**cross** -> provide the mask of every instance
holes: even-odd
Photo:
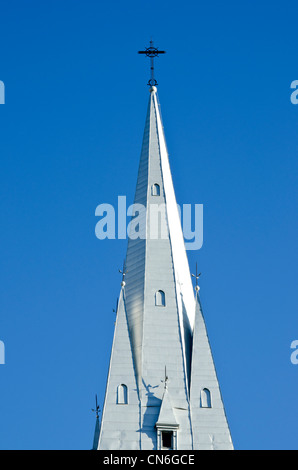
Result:
[[[158,48],[157,48],[153,46],[153,42],[151,39],[150,43],[150,47],[146,48],[142,51],[138,51],[139,54],[144,54],[148,57],[150,58],[151,65],[150,70],[151,68],[151,77],[148,82],[148,85],[151,87],[159,85],[154,77],[154,58],[159,56],[159,54],[165,54],[166,51],[159,51]]]
[[[101,411],[99,406],[98,404],[97,395],[95,395],[96,403],[96,408],[91,410],[94,412],[96,412],[96,419],[99,419],[99,412]]]
[[[197,262],[196,265],[196,275],[192,274],[192,278],[193,276],[196,280],[196,285],[195,290],[198,291],[199,289],[198,283],[199,277],[200,277],[202,273],[199,273],[198,275]]]

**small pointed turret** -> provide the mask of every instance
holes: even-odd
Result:
[[[140,425],[139,418],[139,401],[129,335],[125,305],[125,297],[124,288],[122,285],[118,304],[116,322],[106,389],[105,401],[102,416],[101,428],[99,438],[98,448],[109,450],[119,449],[139,450],[139,434],[138,430]]]
[[[200,287],[196,283],[196,312],[193,341],[190,398],[192,423],[193,427],[194,450],[232,450],[233,448],[229,427],[226,417],[210,345],[207,333],[200,300],[199,295]]]

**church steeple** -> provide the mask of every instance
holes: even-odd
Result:
[[[125,282],[122,282],[103,412],[98,449],[160,449],[163,441],[169,443],[169,435],[159,433],[173,432],[172,448],[188,450],[196,448],[198,427],[193,420],[192,405],[198,415],[195,401],[199,393],[190,373],[196,375],[192,358],[193,329],[195,322],[195,300],[173,184],[164,133],[155,86],[151,86],[136,188],[135,198],[125,264]],[[165,365],[170,379],[164,389],[162,382]],[[197,351],[195,336],[193,353],[196,361]],[[170,419],[171,423],[163,422]]]
[[[151,88],[140,163],[134,204],[137,210],[139,205],[146,208],[146,212],[139,215],[139,222],[143,231],[140,238],[129,237],[126,261],[127,272],[126,279],[126,305],[138,383],[139,389],[141,386],[144,364],[148,360],[143,356],[149,354],[150,347],[154,358],[155,353],[152,347],[157,336],[162,335],[160,339],[160,346],[167,344],[166,337],[166,330],[160,329],[154,334],[154,316],[157,315],[156,326],[163,321],[171,320],[167,328],[175,328],[176,334],[181,336],[181,341],[177,336],[177,341],[182,343],[182,354],[184,367],[189,359],[189,355],[185,348],[185,342],[189,340],[191,328],[193,327],[195,305],[193,291],[178,209],[173,186],[167,151],[157,98],[156,87]],[[159,295],[164,296],[165,310],[157,309],[155,304]],[[149,336],[144,336],[144,330],[147,326],[148,321],[148,333],[153,340],[149,342]],[[158,368],[161,375],[165,362],[161,362]],[[169,317],[172,308],[176,309],[173,317]],[[144,340],[147,340],[147,346],[144,350]]]

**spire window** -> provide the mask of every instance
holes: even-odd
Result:
[[[161,450],[173,450],[173,431],[162,431],[161,434]]]
[[[166,300],[164,291],[160,290],[156,292],[155,297],[155,304],[156,306],[160,306],[165,307],[166,305]]]
[[[152,196],[160,196],[160,185],[156,183],[154,184],[153,184],[151,188],[151,192]]]
[[[209,389],[205,388],[201,390],[201,408],[210,408],[212,407],[211,400],[211,393]]]
[[[128,404],[128,389],[126,385],[124,384],[120,384],[117,388],[117,404]]]
[[[179,425],[169,425],[163,424],[165,425],[159,425],[157,422],[156,426],[157,430],[157,450],[177,450],[178,448],[178,431]]]

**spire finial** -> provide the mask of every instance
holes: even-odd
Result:
[[[198,287],[198,283],[199,277],[200,277],[202,273],[199,273],[198,275],[198,271],[197,262],[196,265],[196,272],[195,276],[193,273],[192,276],[193,277],[196,279],[196,284],[195,289],[197,293],[200,289],[199,285]]]
[[[96,413],[96,418],[98,421],[99,417],[99,414],[101,410],[100,409],[99,404],[98,406],[97,394],[95,395],[96,407],[97,408],[91,410]]]
[[[151,64],[150,68],[151,72],[151,77],[148,82],[148,85],[152,88],[157,86],[158,84],[154,76],[154,58],[159,56],[159,54],[163,54],[167,51],[159,51],[158,48],[154,47],[153,44],[153,40],[151,39],[150,43],[150,47],[146,48],[142,51],[138,51],[139,54],[145,54],[148,58],[149,56]]]
[[[125,276],[127,273],[125,259],[123,263],[123,267],[122,272],[119,268],[119,273],[123,274],[122,275],[122,279],[121,286],[124,287],[125,285]]]
[[[167,375],[166,366],[165,367],[165,376],[164,380],[160,381],[164,383],[164,387],[166,391],[168,386],[168,381],[169,379]]]

